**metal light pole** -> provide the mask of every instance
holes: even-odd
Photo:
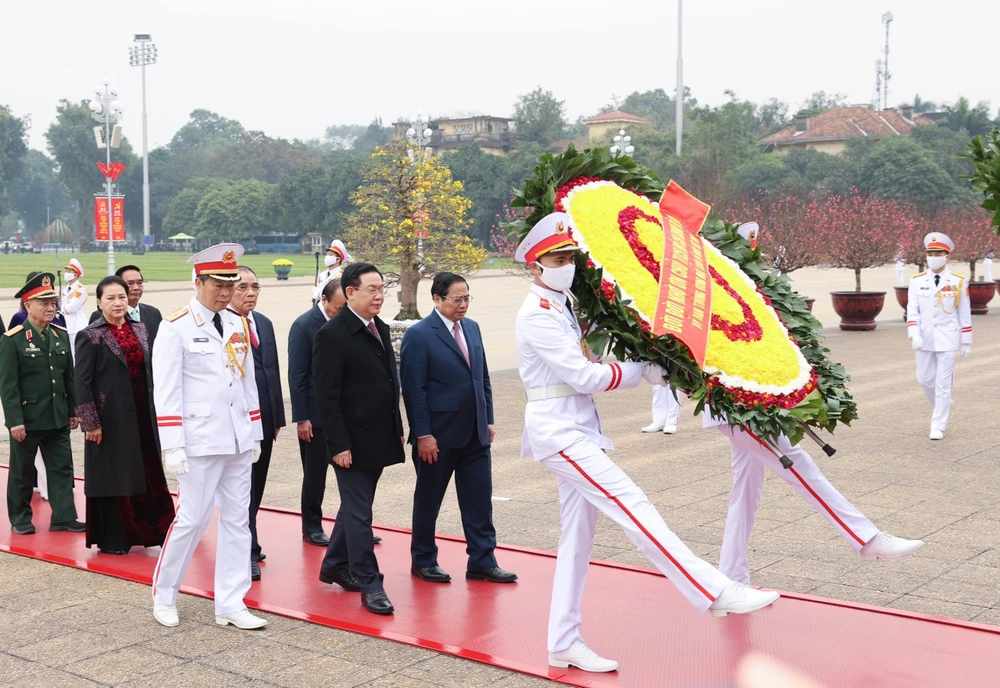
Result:
[[[93,119],[102,124],[104,128],[104,136],[103,143],[99,143],[99,148],[103,147],[106,151],[106,165],[110,169],[111,161],[111,148],[120,145],[120,123],[124,110],[123,105],[117,100],[118,94],[117,89],[109,87],[109,80],[105,79],[102,86],[94,88],[96,98],[88,103]],[[110,177],[106,177],[105,183],[108,205],[108,275],[114,275],[115,269],[113,218],[113,189],[114,185]],[[114,124],[114,133],[111,125]]]
[[[407,130],[406,134],[408,141],[412,144],[416,144],[419,153],[430,140],[433,132],[426,124],[422,117],[422,115],[418,114],[413,125]],[[423,261],[423,236],[425,231],[422,225],[416,232],[418,257]],[[414,152],[408,151],[411,161],[415,159]],[[425,152],[429,153],[431,149],[427,148]],[[421,205],[421,213],[424,209]],[[422,202],[422,193],[420,199]]]
[[[683,78],[682,43],[682,0],[677,0],[678,6],[678,15],[677,34],[678,38],[677,55],[677,70],[675,103],[676,155],[680,156],[682,148],[683,122],[683,105],[684,101]]]
[[[631,137],[625,134],[625,130],[621,129],[618,134],[613,139],[613,144],[610,148],[610,153],[616,157],[623,154],[626,155],[630,155],[634,152],[634,148],[631,144]]]
[[[156,63],[157,49],[154,43],[152,43],[150,34],[135,34],[134,39],[136,45],[129,49],[130,66],[139,66],[141,70],[142,92],[142,143],[143,165],[143,236],[150,236],[150,207],[148,165],[147,123],[146,104],[146,86],[145,67]]]

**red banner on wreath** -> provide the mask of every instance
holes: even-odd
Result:
[[[687,192],[671,180],[663,193],[660,202],[664,233],[664,247],[661,263],[658,301],[653,323],[653,333],[659,336],[667,334],[672,335],[685,344],[698,364],[704,365],[711,322],[712,283],[705,250],[699,232],[711,208]]]
[[[124,224],[124,198],[120,196],[112,198],[112,216],[109,221],[108,210],[108,198],[104,196],[95,197],[94,215],[95,225],[95,241],[108,241],[109,224],[112,232],[113,241],[126,241],[126,234]]]

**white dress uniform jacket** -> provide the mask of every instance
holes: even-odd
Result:
[[[972,344],[972,321],[968,289],[963,276],[952,273],[946,267],[940,274],[939,284],[935,286],[934,273],[927,272],[916,275],[911,279],[908,290],[907,319],[907,332],[910,339],[919,334],[924,341],[922,351],[957,351],[961,345]]]
[[[212,321],[215,313],[193,298],[184,314],[171,321],[169,317],[162,322],[153,349],[154,388],[158,428],[162,451],[183,447],[187,456],[233,455],[252,450],[255,442],[263,438],[253,360],[249,341],[233,344],[244,374],[230,362],[225,343],[235,336],[246,340],[246,319],[228,310],[220,312],[224,336],[219,335]]]
[[[60,306],[66,322],[66,327],[69,337],[71,350],[75,355],[75,334],[89,325],[89,314],[85,306],[88,298],[87,289],[79,280],[65,286],[62,293]]]
[[[343,271],[343,266],[339,264],[336,266],[327,270],[319,271],[317,279],[317,285],[314,289],[313,296],[314,301],[319,302],[321,298],[324,287],[330,280],[339,278]]]
[[[613,443],[603,436],[593,393],[638,387],[642,379],[643,364],[634,362],[600,364],[581,356],[566,355],[572,350],[581,351],[581,331],[573,311],[568,307],[565,295],[533,284],[516,317],[515,337],[518,353],[520,377],[526,389],[544,389],[562,385],[570,386],[578,394],[534,401],[526,405],[521,455],[539,460],[556,454],[582,439],[588,439],[602,449],[613,449]]]

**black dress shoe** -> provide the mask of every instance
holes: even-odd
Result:
[[[266,558],[266,554],[262,553],[258,555],[257,560],[259,562],[264,561]]]
[[[393,614],[394,608],[383,590],[368,592],[362,594],[362,606],[368,611],[374,614],[383,615],[388,615]]]
[[[116,555],[126,555],[128,552],[128,550],[120,549],[108,549],[100,548],[100,552],[105,554]]]
[[[35,534],[36,530],[34,526],[31,522],[23,523],[12,526],[12,531],[16,534],[22,535]]]
[[[331,574],[321,571],[319,575],[320,581],[327,584],[337,584],[346,591],[357,592],[361,592],[361,586],[348,569],[343,569]]]
[[[75,520],[72,521],[69,521],[51,524],[49,530],[52,532],[64,531],[78,533],[86,531],[86,524]]]
[[[517,574],[504,570],[499,567],[494,567],[490,569],[474,571],[466,571],[466,578],[469,580],[484,580],[496,583],[510,583],[517,580]]]
[[[261,578],[261,570],[257,562],[251,562],[251,577],[252,581],[259,581]]]
[[[372,541],[373,545],[377,545],[381,543],[383,539],[379,536],[375,535]]]
[[[329,537],[323,531],[318,533],[313,533],[303,534],[303,541],[309,544],[316,546],[327,547],[329,544]]]
[[[425,581],[435,583],[445,583],[451,581],[451,576],[439,566],[435,565],[430,567],[418,568],[411,568],[411,574]]]

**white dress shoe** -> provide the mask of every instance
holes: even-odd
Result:
[[[642,428],[641,427],[641,432],[645,433],[649,433],[658,432],[662,430],[664,426],[662,424],[652,423]]]
[[[249,630],[262,628],[268,623],[267,619],[255,616],[246,609],[231,614],[217,615],[215,619],[217,625],[224,626],[231,624],[242,630]]]
[[[758,610],[772,604],[780,597],[779,593],[772,591],[762,591],[751,588],[743,584],[733,581],[727,585],[709,608],[713,617],[724,617],[731,613],[736,614],[743,614]]]
[[[679,427],[675,424],[665,424],[662,430],[664,434],[668,434],[668,435],[677,433]]]
[[[932,429],[929,434],[929,438],[932,440],[940,440],[944,438],[944,432],[940,430],[936,429]]]
[[[910,554],[924,545],[923,540],[911,540],[893,536],[883,532],[878,532],[860,551],[861,558],[865,561],[873,561],[881,559],[889,559],[900,558]]]
[[[154,601],[153,615],[157,622],[166,627],[175,627],[179,625],[179,619],[176,606],[172,606],[164,605]]]
[[[548,662],[550,666],[558,668],[567,668],[572,666],[584,671],[600,673],[616,671],[620,664],[616,661],[600,657],[582,641],[577,641],[569,649],[557,652],[548,652]]]

